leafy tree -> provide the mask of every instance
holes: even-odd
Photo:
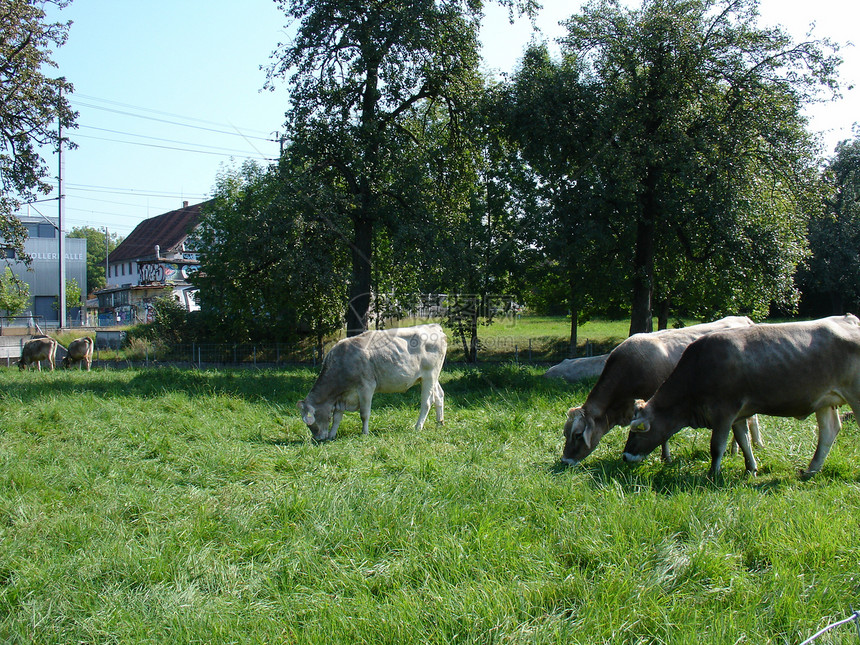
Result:
[[[0,311],[4,311],[9,316],[15,316],[23,312],[28,306],[30,301],[29,290],[29,285],[17,278],[9,267],[6,267],[0,279]]]
[[[22,202],[34,199],[37,193],[47,194],[52,189],[46,180],[50,173],[40,154],[40,148],[59,145],[58,122],[65,128],[73,127],[77,115],[70,107],[66,96],[74,87],[63,78],[52,78],[45,74],[56,65],[51,58],[52,48],[61,46],[66,40],[70,23],[46,23],[44,7],[47,1],[63,9],[70,0],[0,0],[0,239],[16,250],[16,255],[30,262],[22,247],[27,231],[14,216]]]
[[[104,231],[88,226],[73,228],[67,237],[87,239],[87,278],[86,293],[90,294],[97,290],[106,286],[105,262],[107,255],[117,247],[122,240],[116,233],[106,235]]]
[[[528,243],[538,256],[531,265],[530,281],[537,291],[536,298],[565,304],[571,315],[570,355],[575,356],[577,343],[576,328],[595,312],[594,303],[599,302],[602,308],[618,294],[618,281],[605,279],[607,275],[623,275],[623,268],[619,265],[620,249],[627,247],[623,225],[617,221],[618,213],[626,211],[625,194],[614,187],[612,174],[599,172],[610,163],[600,161],[610,153],[598,137],[602,106],[599,88],[585,77],[584,65],[576,56],[565,55],[558,61],[552,60],[545,44],[536,44],[529,47],[511,82],[495,89],[496,120],[503,124],[506,136],[518,146],[521,165],[527,165],[535,175],[533,182],[536,205],[522,233],[528,233]]]
[[[811,254],[800,274],[805,311],[811,314],[840,314],[849,311],[857,312],[860,305],[860,138],[839,142],[834,156],[828,164],[825,175],[825,184],[830,189],[826,201],[827,209],[809,222],[809,239]]]
[[[791,278],[804,253],[804,232],[814,171],[814,151],[800,109],[823,89],[836,89],[835,71],[839,62],[829,41],[793,42],[782,30],[756,27],[757,0],[646,0],[640,9],[627,9],[614,0],[590,2],[567,22],[568,34],[563,40],[563,59],[555,71],[545,61],[534,67],[549,70],[545,78],[526,70],[545,92],[567,70],[567,92],[575,100],[594,100],[580,118],[562,109],[556,119],[552,101],[534,100],[538,128],[547,120],[558,144],[538,130],[533,150],[525,145],[524,154],[548,184],[554,184],[553,166],[568,179],[560,185],[568,192],[550,212],[561,230],[576,231],[568,240],[589,266],[602,267],[599,258],[623,262],[614,285],[630,289],[631,333],[650,330],[655,299],[701,315],[729,310],[763,314],[773,301],[790,305],[797,296]],[[572,291],[591,290],[593,279],[570,266]],[[585,205],[564,219],[560,208],[566,203]],[[564,141],[575,141],[580,149],[565,149]],[[528,139],[527,126],[519,141]]]
[[[287,151],[279,167],[263,168],[252,162],[219,175],[214,197],[193,237],[199,246],[201,266],[193,281],[200,287],[201,307],[210,324],[232,339],[277,339],[294,338],[300,334],[313,334],[321,346],[323,337],[340,327],[346,299],[346,252],[336,234],[335,211],[321,211],[312,204],[326,203],[326,198],[315,190],[316,176],[290,166],[291,156]]]
[[[348,243],[350,252],[349,304],[346,314],[348,334],[356,334],[367,328],[377,247],[381,239],[397,240],[396,224],[412,216],[410,204],[399,190],[398,177],[409,176],[416,146],[401,147],[417,110],[428,103],[442,105],[450,115],[449,127],[456,132],[460,113],[473,99],[478,87],[479,35],[482,0],[441,0],[437,2],[405,2],[334,0],[276,0],[297,27],[294,38],[275,52],[269,71],[270,84],[276,78],[288,78],[292,89],[287,121],[294,153],[323,178],[322,184],[337,190],[337,203],[348,228],[338,229]],[[531,0],[519,3],[525,10],[534,10]],[[380,229],[389,231],[380,238]]]

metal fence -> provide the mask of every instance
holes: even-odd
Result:
[[[301,365],[316,366],[320,364],[323,356],[334,343],[326,343],[321,352],[314,346],[280,343],[195,343],[170,345],[158,344],[154,346],[146,343],[107,350],[98,343],[94,358],[98,366],[119,363],[127,365],[178,364],[201,367],[276,367],[288,365]],[[477,349],[478,363],[505,362],[545,364],[555,364],[568,357],[568,344],[566,340],[555,338],[524,338],[505,337],[480,340]],[[447,361],[455,363],[465,362],[464,349],[459,339],[449,339]]]

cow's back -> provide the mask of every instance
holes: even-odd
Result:
[[[753,321],[746,317],[733,316],[707,323],[676,329],[668,329],[650,333],[633,334],[610,353],[603,371],[586,402],[586,408],[593,407],[604,411],[610,406],[620,404],[632,406],[634,399],[649,399],[670,375],[688,346],[703,336],[721,331],[754,326]]]
[[[436,323],[411,327],[365,332],[369,336],[368,341],[364,346],[367,360],[373,371],[377,392],[400,392],[410,388],[419,380],[425,378],[437,378],[444,362],[447,349],[447,339],[441,326]]]
[[[440,325],[430,324],[404,328],[394,328],[386,330],[369,330],[359,335],[339,340],[325,356],[320,374],[309,395],[315,401],[321,401],[340,396],[344,392],[355,390],[371,385],[376,392],[401,392],[407,390],[420,379],[434,374],[437,378],[444,361],[447,348],[447,339]]]
[[[653,404],[660,408],[682,405],[697,406],[696,414],[709,414],[710,409],[722,404],[739,406],[766,415],[804,417],[825,404],[833,393],[848,401],[860,391],[860,326],[854,315],[832,317],[814,321],[757,325],[747,329],[709,334],[691,344],[671,376],[655,395]],[[835,399],[833,405],[845,403]]]

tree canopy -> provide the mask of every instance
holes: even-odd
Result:
[[[838,314],[856,310],[860,304],[860,138],[840,142],[834,156],[827,165],[825,177],[826,195],[824,199],[825,208],[810,220],[808,233],[811,254],[800,273],[807,314]]]
[[[479,0],[452,0],[409,2],[334,0],[276,0],[298,29],[290,43],[278,47],[269,70],[270,83],[279,78],[288,79],[291,89],[286,125],[293,153],[306,160],[306,165],[327,178],[326,184],[338,191],[340,210],[349,227],[337,231],[349,241],[351,271],[346,322],[349,335],[366,330],[374,283],[374,268],[380,229],[388,241],[396,240],[398,223],[416,217],[400,178],[410,177],[423,143],[414,128],[440,105],[448,114],[446,135],[456,141],[461,113],[474,99],[479,89],[479,31],[483,2]],[[516,4],[524,10],[534,10],[534,3],[529,0]]]
[[[797,298],[792,278],[805,250],[805,226],[816,176],[816,151],[800,110],[804,103],[837,88],[835,46],[823,39],[795,43],[782,30],[757,27],[757,0],[645,0],[640,9],[628,9],[615,0],[590,2],[567,22],[568,35],[562,40],[562,60],[553,62],[540,50],[528,54],[509,87],[510,113],[536,115],[531,122],[513,122],[513,131],[526,159],[555,191],[550,212],[566,253],[555,259],[567,267],[574,299],[594,294],[593,263],[622,267],[613,285],[626,287],[631,311],[631,333],[650,330],[656,301],[673,302],[693,315],[712,315],[730,310],[765,316],[772,301],[789,305]],[[559,93],[577,107],[567,110]]]
[[[14,216],[23,201],[33,200],[38,193],[48,194],[52,187],[47,181],[49,171],[40,151],[42,147],[56,147],[59,142],[58,123],[65,128],[73,127],[77,115],[70,107],[66,95],[74,89],[65,78],[52,78],[47,73],[56,66],[51,57],[52,49],[63,45],[66,40],[70,23],[46,23],[43,7],[48,1],[63,9],[71,0],[0,0],[0,239],[4,239],[6,245],[16,249],[18,257],[26,257],[22,247],[27,232]]]
[[[87,269],[87,276],[86,293],[91,295],[95,290],[105,287],[107,283],[105,262],[107,255],[115,249],[122,240],[116,233],[107,234],[102,230],[88,226],[74,227],[69,234],[69,238],[82,238],[87,240],[87,257],[86,261]]]

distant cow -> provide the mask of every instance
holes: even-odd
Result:
[[[656,332],[635,334],[624,341],[611,352],[597,382],[582,406],[570,409],[563,429],[565,440],[562,462],[575,465],[591,453],[605,434],[617,425],[628,425],[633,416],[635,399],[650,397],[671,373],[687,346],[704,335],[720,330],[748,327],[754,324],[748,317],[727,317],[713,322],[677,329],[668,329]],[[761,445],[757,421],[753,420],[753,433],[756,443]],[[662,458],[667,461],[671,459],[668,443],[663,443]]]
[[[55,365],[54,359],[57,347],[57,341],[48,337],[41,337],[30,340],[23,346],[21,356],[18,362],[18,366],[22,370],[28,369],[29,365],[36,363],[39,371],[41,371],[41,361],[48,360],[52,372]]]
[[[607,360],[609,354],[604,354],[598,356],[577,358],[575,359],[565,359],[560,363],[551,367],[544,373],[544,377],[549,378],[561,378],[569,382],[576,382],[587,379],[597,377],[601,374]]]
[[[413,327],[366,331],[359,335],[341,340],[325,356],[319,376],[306,398],[297,404],[304,422],[308,425],[315,440],[321,441],[334,439],[344,411],[360,411],[363,433],[368,434],[372,396],[377,392],[404,392],[421,381],[421,407],[416,429],[421,430],[432,405],[436,408],[437,423],[443,423],[444,393],[439,383],[439,376],[446,356],[447,339],[440,325],[430,324]]]
[[[669,377],[648,402],[638,401],[623,457],[627,461],[640,461],[658,445],[685,426],[712,428],[710,477],[718,475],[728,435],[732,430],[744,453],[747,471],[754,474],[757,466],[745,437],[744,420],[757,413],[774,416],[804,418],[815,412],[819,431],[817,449],[804,475],[809,476],[819,471],[841,427],[837,407],[848,403],[856,415],[860,410],[860,320],[851,314],[804,322],[762,325],[704,336],[690,345]]]
[[[86,367],[87,371],[90,371],[91,367],[94,342],[92,338],[88,337],[83,337],[70,342],[66,355],[62,359],[63,367],[68,368],[75,363],[79,363]]]

